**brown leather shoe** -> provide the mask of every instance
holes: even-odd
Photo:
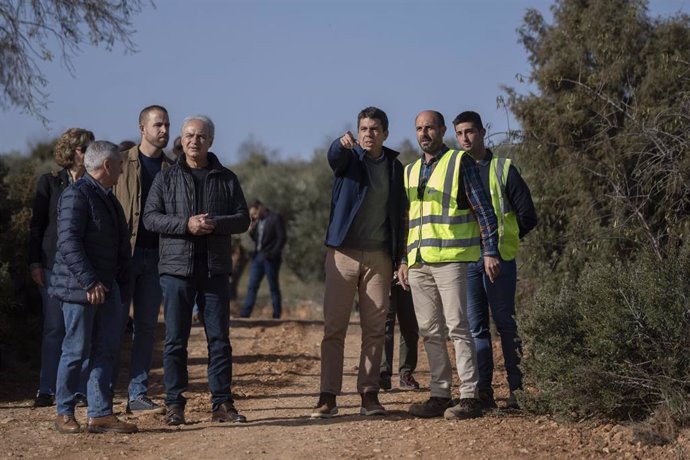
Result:
[[[76,434],[81,432],[81,427],[73,415],[57,415],[55,422],[55,427],[58,432],[65,434]]]
[[[244,423],[247,421],[245,416],[239,414],[232,402],[227,401],[222,404],[215,410],[212,413],[212,422],[225,422]]]
[[[90,418],[88,419],[87,430],[92,433],[116,432],[117,433],[136,433],[138,430],[137,425],[121,421],[113,415],[108,415],[106,416]]]

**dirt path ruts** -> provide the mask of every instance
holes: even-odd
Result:
[[[18,375],[3,376],[9,393],[24,394],[23,398],[2,398],[0,405],[0,457],[51,458],[335,458],[584,458],[683,458],[687,448],[687,433],[683,433],[677,444],[661,447],[649,447],[634,443],[630,429],[625,426],[560,424],[546,417],[527,417],[518,412],[495,411],[480,419],[461,422],[413,419],[405,412],[410,403],[426,400],[429,391],[407,392],[395,390],[381,394],[380,400],[391,413],[386,417],[359,416],[359,398],[355,386],[360,338],[357,323],[351,325],[346,344],[344,394],[337,399],[341,416],[326,420],[310,420],[309,414],[317,399],[319,382],[319,346],[323,324],[313,321],[259,321],[233,320],[231,331],[234,359],[234,390],[237,408],[250,420],[245,425],[211,423],[209,395],[206,384],[206,346],[202,327],[193,327],[189,350],[190,385],[186,415],[189,424],[178,428],[166,427],[161,415],[121,416],[138,424],[140,432],[134,435],[93,434],[61,435],[53,429],[54,408],[32,409],[26,392],[36,384]],[[163,396],[160,342],[156,354],[149,395],[160,402]],[[424,387],[429,379],[424,351],[420,347],[420,370],[415,374]],[[501,374],[495,380],[499,406],[508,393]],[[124,397],[119,393],[116,398],[116,410],[123,411]],[[78,409],[77,416],[83,423],[86,410]]]

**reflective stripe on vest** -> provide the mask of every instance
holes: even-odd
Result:
[[[459,209],[457,203],[460,180],[460,172],[462,151],[449,150],[438,161],[420,198],[418,189],[422,163],[420,159],[406,167],[404,178],[406,193],[410,204],[409,213],[409,230],[407,242],[408,264],[412,266],[422,261],[426,263],[457,262],[476,262],[480,256],[480,232],[477,219],[470,209]]]
[[[490,164],[489,183],[491,198],[494,211],[497,217],[498,224],[499,252],[503,260],[511,260],[515,258],[519,247],[519,229],[515,212],[507,198],[506,189],[507,178],[511,162],[511,159],[493,157]]]

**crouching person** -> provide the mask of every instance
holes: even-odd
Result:
[[[56,391],[57,408],[56,429],[62,433],[79,433],[81,428],[74,415],[82,365],[85,359],[90,360],[87,388],[88,406],[88,431],[94,433],[108,432],[133,433],[137,431],[136,425],[120,421],[113,415],[110,385],[115,361],[118,354],[122,328],[120,311],[122,303],[129,304],[129,267],[131,254],[128,230],[123,210],[111,191],[122,171],[123,159],[116,145],[105,141],[95,141],[87,147],[84,162],[87,174],[64,190],[58,203],[57,252],[49,293],[61,302],[65,325],[65,336],[62,343],[62,353],[58,367]]]

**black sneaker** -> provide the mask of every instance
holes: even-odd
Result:
[[[431,397],[428,400],[422,403],[418,403],[412,404],[409,408],[409,413],[414,416],[422,418],[430,418],[443,416],[446,409],[452,406],[452,402],[451,398]]]
[[[170,426],[176,426],[181,425],[186,423],[184,415],[184,406],[180,405],[169,405],[166,409],[165,423]]]
[[[164,407],[154,402],[146,395],[138,396],[135,400],[128,401],[126,409],[126,413],[130,414],[135,413],[143,414],[147,413],[160,414],[164,414],[166,411]]]
[[[509,396],[506,401],[506,409],[510,409],[519,410],[520,408],[519,402],[515,392],[520,390],[511,390]]]
[[[475,398],[461,398],[457,404],[445,410],[444,414],[444,418],[448,420],[461,420],[481,417],[483,413],[480,401]]]
[[[33,407],[50,407],[54,405],[54,399],[53,395],[42,393],[38,393],[34,400]]]
[[[334,416],[338,414],[338,409],[336,403],[336,395],[330,393],[326,393],[322,392],[320,396],[316,406],[311,414],[311,418],[329,418]]]
[[[79,393],[75,395],[75,406],[78,407],[88,407],[88,401],[86,395],[84,395]]]
[[[498,407],[494,398],[492,389],[487,390],[478,390],[478,398],[480,402],[482,409],[487,410],[495,409]]]
[[[244,423],[247,421],[245,416],[239,414],[234,405],[232,401],[226,401],[220,405],[217,409],[213,410],[212,415],[212,421],[216,422]]]
[[[410,372],[405,372],[400,375],[400,389],[405,390],[418,390],[420,387],[419,383],[418,383]]]
[[[388,391],[392,389],[392,380],[390,375],[386,373],[382,373],[380,374],[380,378],[379,385],[381,390]]]
[[[361,399],[362,401],[360,409],[360,415],[370,416],[377,415],[386,415],[387,413],[384,407],[380,403],[378,399],[378,393],[374,392],[370,392],[361,394]]]

